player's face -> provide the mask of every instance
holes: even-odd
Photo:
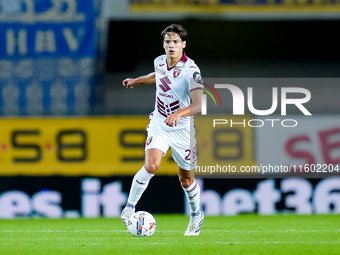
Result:
[[[182,57],[183,51],[186,45],[186,41],[183,42],[179,35],[178,34],[173,32],[169,32],[164,36],[163,47],[167,56],[173,59],[180,58]]]

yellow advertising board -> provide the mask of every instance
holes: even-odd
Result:
[[[116,174],[133,174],[143,166],[144,160],[144,144],[146,136],[145,129],[148,123],[148,117],[133,117],[73,118],[15,119],[0,119],[0,175],[65,175],[69,176],[84,175],[106,176]],[[173,170],[176,174],[176,164],[163,160],[162,168]]]
[[[250,115],[241,116],[221,115],[217,115],[215,116],[197,116],[195,119],[195,123],[197,127],[197,131],[196,135],[198,151],[198,158],[196,171],[196,175],[211,175],[240,174],[241,167],[256,165],[254,154],[253,132],[253,128],[247,124],[251,117]]]
[[[216,1],[218,0],[192,1],[183,1],[169,0],[166,2],[159,2],[159,0],[154,0],[144,1],[144,3],[140,3],[140,1],[136,0],[131,2],[130,9],[131,12],[149,13],[187,13],[202,14],[206,13],[213,14],[224,14],[222,13],[231,14],[257,14],[261,13],[278,14],[282,13],[293,14],[337,14],[340,9],[340,4],[336,1],[325,1],[317,0],[313,1],[299,0],[283,0],[279,2],[276,2],[272,0],[265,1],[251,0],[238,0],[234,1],[230,0]]]
[[[144,145],[146,137],[146,127],[148,123],[148,117],[142,116],[121,116],[117,117],[53,118],[0,119],[0,176],[25,175],[54,175],[75,176],[88,175],[93,176],[130,175],[135,173],[144,165]],[[240,131],[219,131],[222,127],[216,129],[204,127],[205,136],[197,132],[198,150],[202,147],[206,149],[212,146],[211,153],[203,153],[199,155],[206,164],[227,160],[241,164],[253,162],[253,145],[252,130],[248,128],[239,128]],[[172,160],[170,150],[163,159],[158,174],[177,175],[176,163]],[[196,124],[200,126],[200,119],[197,117]],[[242,150],[241,155],[237,150]]]

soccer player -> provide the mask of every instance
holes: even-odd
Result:
[[[158,57],[154,60],[154,65],[155,71],[149,74],[134,79],[129,77],[123,81],[123,85],[127,88],[131,88],[143,84],[156,84],[156,92],[155,109],[149,116],[150,122],[147,128],[148,135],[145,146],[145,164],[136,174],[133,179],[126,207],[123,210],[121,216],[122,221],[127,225],[129,217],[135,212],[135,207],[151,179],[159,168],[162,158],[170,147],[172,152],[172,156],[178,166],[178,172],[179,180],[184,190],[190,206],[191,212],[189,224],[184,235],[188,236],[199,235],[202,222],[204,218],[204,214],[200,209],[200,188],[194,177],[194,171],[196,164],[196,145],[193,116],[201,111],[201,99],[202,91],[198,90],[190,91],[190,81],[202,82],[199,68],[194,61],[187,57],[184,51],[186,44],[187,32],[181,25],[173,24],[164,29],[161,34],[163,38],[163,47],[166,53]]]

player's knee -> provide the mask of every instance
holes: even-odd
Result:
[[[194,182],[194,178],[183,178],[183,177],[181,178],[180,176],[179,180],[183,188],[187,188],[191,186],[191,184]]]
[[[156,172],[159,168],[160,164],[156,162],[148,162],[145,164],[145,168],[149,174],[155,174]]]

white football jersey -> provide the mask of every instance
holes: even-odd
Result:
[[[175,112],[188,106],[191,104],[190,91],[190,79],[194,79],[196,81],[201,81],[200,70],[193,60],[189,58],[183,53],[181,60],[173,68],[168,68],[165,54],[160,56],[155,59],[154,64],[156,80],[156,91],[155,108],[153,112],[150,116],[151,124],[156,124],[161,126],[168,131],[173,131],[190,127],[190,124],[194,125],[193,116],[181,117],[177,125],[172,127],[167,126],[164,121],[167,117]]]

